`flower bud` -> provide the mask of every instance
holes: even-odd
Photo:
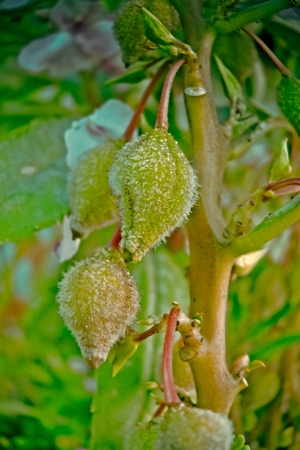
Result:
[[[277,152],[276,156],[271,168],[270,180],[268,181],[272,182],[286,178],[291,174],[292,168],[289,163],[289,156],[287,144],[288,140],[286,137],[282,142],[280,147]]]
[[[92,231],[102,227],[117,220],[117,203],[116,199],[112,194],[109,186],[107,173],[112,164],[117,152],[125,142],[121,139],[113,141],[109,141],[105,145],[98,147],[92,149],[82,155],[77,166],[73,169],[69,185],[69,191],[71,210],[72,214],[71,219],[71,227],[77,236],[85,237]]]
[[[300,82],[295,77],[289,76],[282,76],[277,92],[277,98],[279,106],[282,112],[287,119],[293,126],[299,137],[300,135]]]
[[[109,182],[114,193],[118,196],[120,213],[122,222],[122,236],[121,247],[124,251],[126,259],[135,262],[140,261],[146,251],[157,244],[171,233],[176,227],[180,226],[187,217],[197,198],[197,178],[192,168],[173,137],[164,129],[156,128],[151,132],[143,135],[126,144],[117,155],[114,163],[109,173]]]
[[[59,284],[59,292],[57,298],[60,308],[60,313],[65,322],[76,338],[81,349],[83,356],[93,368],[97,368],[107,357],[109,350],[120,338],[125,336],[126,328],[132,324],[139,308],[139,295],[135,283],[118,252],[112,249],[104,249],[94,257],[79,262],[66,273],[63,279]]]
[[[192,449],[211,450],[229,450],[233,439],[233,431],[231,423],[227,416],[207,410],[182,405],[176,408],[171,408],[164,417],[160,427],[154,449],[157,450],[188,450]]]
[[[147,40],[144,30],[142,13],[140,7],[144,7],[149,10],[152,14],[158,18],[169,31],[175,31],[179,25],[179,17],[177,12],[173,6],[166,0],[132,0],[127,2],[119,8],[114,26],[114,32],[122,50],[123,60],[126,66],[127,65],[133,64],[143,56],[146,52],[145,44]]]

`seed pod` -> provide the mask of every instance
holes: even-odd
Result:
[[[60,313],[65,322],[76,338],[81,349],[83,356],[93,368],[97,368],[107,357],[109,350],[120,338],[125,336],[126,328],[132,324],[139,308],[139,294],[134,281],[130,275],[123,260],[117,251],[112,249],[106,250],[104,249],[94,257],[79,262],[66,273],[63,279],[59,284],[59,292],[57,298],[60,308]]]
[[[277,96],[278,104],[282,112],[287,119],[293,126],[299,137],[300,135],[300,82],[295,77],[289,76],[283,76],[279,84],[277,92]]]
[[[231,423],[227,416],[207,410],[200,409],[193,407],[181,406],[176,408],[171,408],[164,417],[160,427],[154,449],[157,450],[188,450],[192,449],[211,450],[229,450],[233,439],[233,431]]]
[[[173,137],[164,129],[156,128],[151,132],[143,135],[126,144],[117,155],[114,163],[109,173],[109,182],[114,193],[118,196],[120,213],[122,222],[122,237],[121,246],[124,251],[126,260],[139,261],[148,249],[156,245],[173,231],[177,227],[181,225],[188,215],[197,198],[197,178],[192,168]]]
[[[109,186],[107,173],[112,164],[117,151],[123,146],[125,140],[119,139],[120,140],[111,141],[100,147],[94,148],[83,154],[79,161],[78,165],[73,169],[69,185],[69,193],[72,216],[71,217],[71,226],[73,233],[76,237],[85,237],[92,231],[107,225],[117,220],[117,203],[116,199],[112,194]]]
[[[147,40],[145,34],[143,24],[143,18],[140,7],[142,6],[146,8],[164,24],[169,31],[175,31],[179,25],[179,17],[177,12],[173,6],[166,0],[131,0],[120,7],[117,12],[117,16],[114,25],[114,32],[122,50],[124,64],[127,66],[134,63],[142,57],[146,52],[145,44]]]

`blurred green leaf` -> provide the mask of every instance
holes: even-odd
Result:
[[[108,80],[105,84],[107,85],[121,83],[137,83],[147,78],[147,72],[145,69],[145,63],[141,63],[140,62],[133,64],[132,64],[127,71],[123,74],[115,78],[111,79]]]
[[[249,387],[245,393],[243,399],[243,408],[247,411],[253,411],[258,409],[268,404],[275,398],[278,393],[280,389],[280,380],[278,375],[276,371],[271,371],[267,373],[259,372],[259,376],[256,377],[255,380],[250,381]]]
[[[261,347],[249,352],[251,357],[255,359],[260,358],[264,359],[264,358],[274,354],[277,350],[283,350],[289,347],[294,344],[300,343],[300,333],[296,334],[288,335],[284,336],[280,336],[280,337],[262,345]]]
[[[277,98],[279,106],[281,110],[284,115],[293,126],[299,137],[300,135],[300,82],[295,77],[291,76],[283,76],[280,81],[277,92]]]
[[[67,183],[66,179],[67,169],[64,159],[65,151],[63,136],[64,131],[70,126],[70,119],[61,119],[63,120],[36,121],[29,125],[8,134],[0,143],[0,243],[22,239],[31,235],[34,231],[51,226],[53,224],[61,221],[64,215],[68,213],[69,209],[67,193]]]

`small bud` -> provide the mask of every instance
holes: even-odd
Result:
[[[127,2],[119,8],[114,26],[114,32],[122,50],[123,60],[126,66],[134,63],[142,57],[147,51],[146,45],[147,40],[144,29],[143,22],[143,15],[140,7],[144,7],[148,10],[170,31],[175,31],[179,26],[179,17],[177,12],[173,6],[166,0],[132,0]]]
[[[117,220],[117,200],[112,194],[108,182],[108,171],[112,164],[117,151],[121,148],[124,142],[121,138],[119,140],[107,142],[104,146],[94,148],[83,154],[79,161],[78,165],[73,169],[69,185],[69,191],[71,210],[72,214],[71,219],[71,227],[80,237],[85,237],[92,231],[102,227]]]
[[[288,139],[286,137],[282,142],[282,143],[277,153],[271,169],[270,180],[268,181],[272,182],[286,178],[290,175],[292,169],[289,163],[289,156],[288,152],[287,143]]]
[[[248,275],[260,260],[267,253],[267,249],[263,249],[243,255],[240,256],[235,259],[233,269],[233,273],[238,276],[244,276]]]
[[[219,70],[223,78],[226,89],[226,93],[231,103],[231,108],[233,108],[233,113],[235,114],[237,110],[243,112],[245,109],[245,103],[242,91],[241,85],[233,74],[223,63],[219,57],[215,54],[215,59]]]
[[[106,359],[110,349],[120,338],[125,336],[126,328],[132,324],[139,308],[139,295],[134,281],[130,275],[123,260],[115,249],[103,250],[94,257],[79,262],[66,273],[63,279],[59,284],[59,292],[57,298],[60,308],[60,313],[65,322],[76,338],[81,349],[83,356],[92,367],[96,368]]]
[[[295,77],[289,76],[282,76],[277,92],[277,98],[279,106],[282,112],[287,119],[293,126],[299,137],[300,135],[300,82]]]
[[[196,449],[207,450],[229,450],[233,439],[233,435],[232,424],[227,416],[207,410],[199,409],[195,407],[190,407],[182,405],[170,409],[163,418],[154,447],[155,450],[169,450],[173,449],[184,450]]]
[[[174,38],[167,28],[163,25],[161,21],[159,20],[149,11],[143,7],[141,9],[145,34],[147,38],[152,42],[158,45],[173,44]]]
[[[198,183],[195,173],[173,137],[164,129],[157,128],[150,133],[147,133],[126,144],[117,155],[109,174],[109,182],[113,191],[119,197],[119,208],[122,221],[122,238],[121,245],[126,255],[126,259],[135,262],[139,261],[150,248],[158,244],[186,219],[197,198],[197,189]]]

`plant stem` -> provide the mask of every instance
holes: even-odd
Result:
[[[168,64],[168,60],[162,64],[156,73],[151,80],[143,95],[139,104],[128,126],[123,135],[126,142],[129,142],[131,139],[140,119],[140,117],[144,110],[146,106],[148,100],[155,86],[165,70]]]
[[[289,132],[293,132],[293,128],[285,118],[281,117],[271,117],[266,120],[260,123],[253,132],[246,135],[237,140],[232,142],[232,149],[227,160],[231,161],[241,156],[246,152],[262,137],[271,130],[281,128],[288,130]]]
[[[300,5],[300,0],[271,0],[261,4],[250,7],[242,11],[233,14],[227,18],[222,19],[216,21],[213,26],[214,29],[217,33],[222,34],[228,33],[237,29],[245,25],[272,15],[280,11]]]
[[[207,33],[201,41],[199,52],[199,59],[203,84],[208,94],[197,97],[185,96],[188,117],[190,125],[194,150],[194,157],[193,164],[198,173],[199,183],[201,186],[202,199],[205,211],[209,224],[217,238],[221,241],[223,240],[224,221],[220,206],[220,196],[222,188],[222,184],[223,174],[226,162],[228,141],[225,138],[219,125],[215,107],[211,82],[210,67],[210,61],[211,49],[215,36],[211,33]]]
[[[273,239],[290,226],[300,219],[300,196],[296,195],[294,198],[277,211],[272,214],[267,216],[264,220],[249,232],[233,241],[231,245],[232,250],[236,256],[258,250],[269,241]]]
[[[172,358],[174,338],[177,321],[181,310],[180,307],[175,307],[171,309],[168,319],[166,332],[164,344],[163,357],[163,379],[165,400],[165,404],[169,405],[181,403],[176,390],[173,376],[172,365]]]
[[[201,334],[204,339],[199,355],[190,361],[194,377],[197,393],[197,406],[203,408],[227,414],[236,395],[240,388],[239,384],[230,374],[226,364],[225,345],[225,330],[226,308],[229,279],[234,257],[220,241],[224,240],[223,235],[224,223],[219,204],[219,198],[221,191],[223,174],[226,161],[228,142],[222,134],[217,118],[213,97],[210,72],[210,63],[211,49],[215,35],[199,25],[196,11],[194,15],[191,6],[195,7],[195,3],[191,0],[184,3],[188,5],[185,13],[182,17],[185,40],[198,53],[200,63],[202,80],[207,94],[201,97],[186,97],[186,105],[191,132],[194,152],[193,164],[198,173],[199,182],[202,186],[201,196],[191,215],[187,225],[190,248],[190,267],[191,315],[198,313],[202,314]]]
[[[190,246],[190,273],[191,295],[191,315],[198,313],[202,314],[201,333],[204,339],[199,356],[190,361],[190,365],[193,372],[197,393],[197,405],[202,408],[228,414],[232,403],[240,387],[229,372],[226,363],[226,345],[225,326],[228,285],[233,262],[233,258],[207,231],[205,223],[201,226],[196,215],[188,224],[188,230]],[[205,241],[201,238],[205,232]]]
[[[111,239],[112,240],[108,243],[107,248],[111,248],[117,250],[115,251],[120,251],[120,243],[122,238],[121,231],[121,226],[119,225]]]
[[[159,106],[156,121],[155,128],[162,128],[168,131],[168,110],[170,94],[172,87],[173,82],[176,74],[179,69],[186,61],[184,58],[172,64],[165,79],[162,92]]]
[[[245,29],[247,28],[242,28],[243,31],[249,35],[252,39],[256,41],[256,42],[265,52],[273,62],[279,71],[280,71],[281,75],[286,76],[290,74],[290,72],[279,59],[263,41],[257,36],[249,30]]]

